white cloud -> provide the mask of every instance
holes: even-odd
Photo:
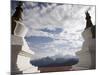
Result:
[[[68,5],[66,4],[57,6],[57,4],[49,5],[47,7],[43,7],[40,11],[40,8],[38,7],[32,8],[38,3],[30,2],[25,2],[24,7],[24,21],[23,21],[26,26],[27,26],[29,30],[26,36],[28,37],[33,36],[40,36],[49,37],[55,40],[52,42],[41,45],[34,45],[31,49],[35,50],[39,53],[41,53],[41,56],[45,55],[45,56],[49,55],[53,56],[51,55],[60,54],[68,54],[75,55],[75,52],[80,49],[81,49],[82,43],[83,42],[81,34],[85,27],[85,11],[90,7],[92,8],[89,11],[91,16],[92,14],[92,20],[95,25],[95,7],[91,6],[75,5]],[[42,29],[44,28],[48,28],[50,30],[55,30],[55,28],[61,28],[64,30],[59,34],[53,34],[48,32],[44,32],[37,29]]]

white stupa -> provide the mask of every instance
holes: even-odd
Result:
[[[86,13],[86,27],[82,34],[82,35],[84,39],[83,46],[82,45],[82,50],[76,53],[77,55],[78,57],[79,55],[79,63],[77,65],[73,66],[79,70],[93,69],[97,68],[96,67],[96,35],[95,31],[96,33],[95,29],[95,25],[94,27],[91,21],[91,17],[87,11]]]
[[[20,74],[25,73],[35,73],[40,72],[38,69],[38,67],[33,66],[30,64],[30,60],[31,58],[34,54],[34,52],[29,49],[31,48],[29,48],[27,43],[25,39],[24,38],[26,34],[28,29],[27,28],[22,22],[22,17],[23,13],[22,4],[24,3],[20,2],[19,3],[17,8],[16,6],[16,10],[12,17],[12,23],[11,28],[12,26],[11,31],[11,74],[14,75],[18,74],[19,72],[19,74],[22,73]]]

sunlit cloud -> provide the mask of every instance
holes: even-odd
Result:
[[[27,36],[26,34],[26,39],[30,48],[34,51],[40,56],[38,57],[48,56],[52,56],[58,54],[65,55],[69,54],[71,55],[75,55],[75,51],[76,52],[81,49],[83,41],[84,41],[81,35],[85,27],[85,14],[86,10],[90,9],[89,12],[92,17],[93,24],[95,24],[95,8],[96,7],[92,6],[76,5],[66,4],[44,3],[40,3],[40,6],[38,2],[24,2],[23,11],[24,9],[24,17],[23,22],[28,29]],[[16,7],[16,6],[14,2],[12,4],[13,9],[12,10],[12,15],[15,10],[14,8]]]

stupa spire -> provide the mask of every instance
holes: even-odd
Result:
[[[13,18],[18,21],[22,21],[23,17],[22,19],[23,13],[23,8],[22,10],[23,2],[21,1],[19,2],[18,3],[18,4],[16,8],[16,10],[12,17]]]
[[[88,14],[88,10],[85,14],[86,14],[86,28],[84,29],[86,29],[93,26],[91,19],[91,17],[89,13]]]
[[[16,25],[16,21],[22,21],[23,20],[22,15],[23,17],[23,8],[22,10],[23,2],[21,1],[19,1],[17,6],[16,9],[15,13],[13,14],[12,19],[11,30],[11,34],[14,35],[14,31],[17,24]]]

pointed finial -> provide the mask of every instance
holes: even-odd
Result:
[[[86,19],[91,19],[91,17],[89,13],[88,12],[88,11],[85,12],[86,15]]]
[[[22,16],[23,18],[23,8],[22,10],[23,2],[21,1],[19,1],[17,6],[16,9],[16,10],[12,17],[13,18],[18,21],[22,21],[23,20]]]
[[[19,1],[18,4],[19,7],[23,6],[23,2],[21,1]]]
[[[85,12],[86,16],[86,28],[84,29],[86,29],[93,26],[91,19],[91,17],[89,13],[87,12],[89,11]]]

